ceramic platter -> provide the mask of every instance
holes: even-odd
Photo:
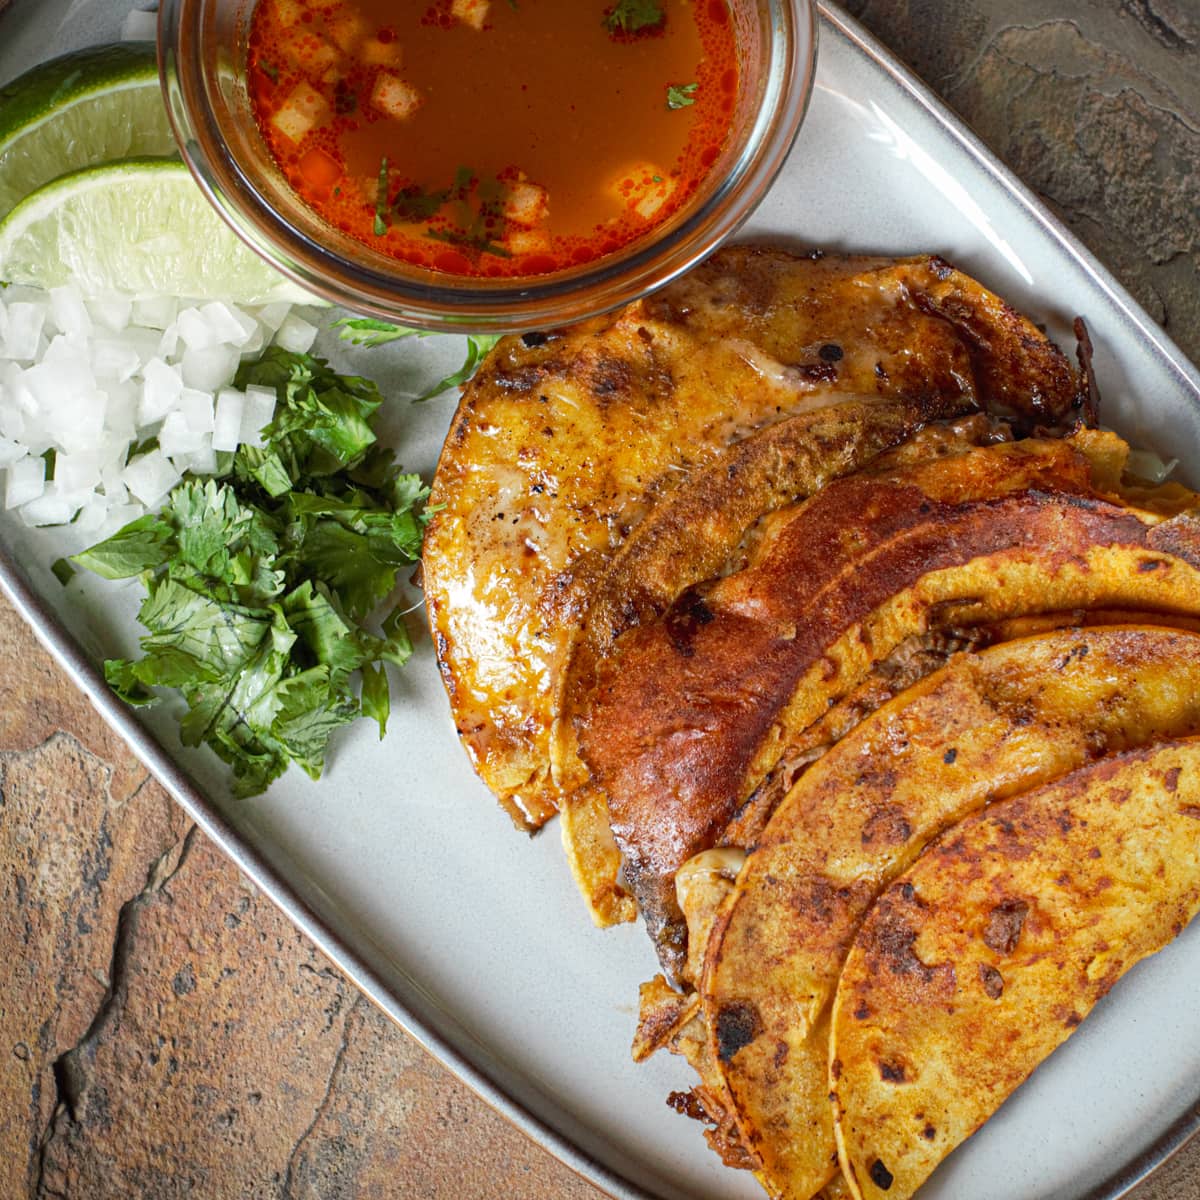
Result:
[[[629,1058],[639,982],[655,973],[654,955],[641,927],[594,931],[572,887],[554,828],[531,840],[517,834],[471,770],[457,743],[427,638],[402,674],[388,736],[381,744],[364,721],[341,736],[324,781],[314,785],[294,770],[257,801],[232,802],[216,759],[180,748],[169,711],[139,717],[113,701],[96,671],[101,657],[134,650],[136,591],[78,575],[63,589],[46,569],[62,549],[56,535],[0,520],[0,584],[93,702],[210,836],[374,1001],[525,1131],[608,1193],[626,1200],[732,1200],[762,1195],[752,1177],[722,1167],[704,1145],[700,1126],[669,1111],[663,1098],[693,1081],[685,1064],[664,1054],[639,1068]],[[1093,334],[1106,420],[1136,442],[1182,458],[1184,477],[1200,482],[1200,376],[1120,287],[926,90],[839,10],[822,8],[818,75],[809,115],[785,170],[744,233],[789,245],[893,254],[937,251],[986,283],[1071,346],[1070,321],[1083,313]],[[1200,924],[1130,974],[984,1130],[951,1158],[921,1193],[925,1200],[1111,1200],[1137,1181],[1200,1124],[1200,1029],[1194,1005],[1200,990]],[[15,0],[0,18],[0,84],[40,59],[117,37],[131,0]],[[462,341],[449,337],[372,351],[347,349],[327,335],[318,345],[339,367],[373,375],[392,395],[412,394],[461,360]],[[390,432],[406,467],[430,474],[453,409],[453,396],[426,405],[390,404]]]

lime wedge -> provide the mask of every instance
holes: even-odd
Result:
[[[152,44],[126,43],[69,54],[39,66],[0,89],[0,218],[33,190],[63,173],[102,162],[134,156],[174,154],[175,146],[159,85],[155,49]]]
[[[118,292],[136,296],[171,295],[196,299],[219,299],[242,305],[272,302],[313,303],[315,299],[243,244],[220,218],[182,163],[172,159],[136,159],[86,168],[53,180],[23,200],[0,223],[0,280],[49,288],[73,282],[89,297]]]

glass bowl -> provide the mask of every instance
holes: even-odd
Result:
[[[779,171],[799,129],[812,88],[816,55],[815,4],[810,0],[730,0],[740,56],[741,86],[731,131],[721,155],[692,199],[642,238],[592,263],[548,274],[504,279],[459,277],[401,263],[353,239],[320,219],[294,192],[273,161],[253,117],[246,76],[248,32],[255,0],[162,0],[159,21],[160,70],[170,116],[183,155],[202,189],[237,234],[283,273],[317,295],[355,311],[421,329],[466,332],[519,332],[561,325],[619,307],[670,281],[708,255],[750,215]]]

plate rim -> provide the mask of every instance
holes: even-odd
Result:
[[[489,1070],[470,1060],[444,1032],[411,1010],[376,969],[329,924],[263,854],[243,840],[234,827],[143,724],[113,695],[97,666],[32,583],[4,538],[0,535],[0,590],[42,645],[101,716],[217,848],[383,1013],[503,1117],[574,1172],[616,1200],[661,1200],[661,1195],[647,1190],[612,1169],[543,1120],[503,1087]],[[1015,173],[999,159],[949,105],[834,0],[816,0],[818,55],[827,25],[919,105],[929,120],[962,149],[997,188],[1007,193],[1064,254],[1073,259],[1186,388],[1200,398],[1200,371],[1109,270]],[[1120,1166],[1079,1200],[1119,1200],[1166,1162],[1200,1131],[1200,1095],[1155,1141]],[[0,13],[14,14],[21,6],[0,0]]]

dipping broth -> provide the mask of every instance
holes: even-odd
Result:
[[[687,202],[717,159],[729,132],[738,89],[737,51],[727,0],[425,0],[260,0],[251,18],[249,68],[253,112],[271,152],[298,195],[327,222],[371,248],[408,263],[461,276],[500,277],[538,275],[592,262],[640,238]]]

